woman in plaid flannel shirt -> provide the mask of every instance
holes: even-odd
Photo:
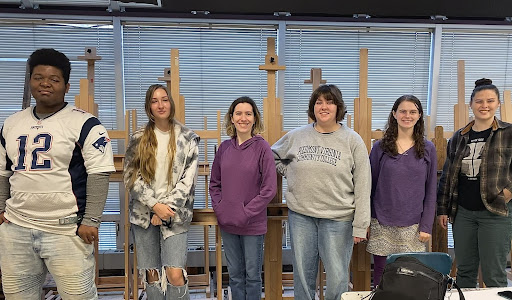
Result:
[[[491,287],[507,286],[506,265],[511,246],[512,230],[512,217],[509,211],[511,207],[510,201],[512,197],[512,125],[498,120],[495,114],[500,105],[499,91],[490,79],[479,79],[476,83],[469,103],[474,115],[474,120],[454,133],[448,144],[447,157],[439,183],[437,212],[439,224],[446,229],[448,220],[453,224],[453,233],[457,266],[457,281],[460,287],[476,287],[478,268],[481,265],[483,280],[486,286]]]

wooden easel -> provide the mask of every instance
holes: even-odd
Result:
[[[437,160],[437,169],[438,171],[443,169],[443,166],[446,159],[447,140],[444,136],[443,131],[443,126],[436,126],[435,129],[434,137],[432,140],[436,148]],[[432,232],[432,252],[443,252],[448,253],[448,246],[447,242],[448,234],[447,230],[445,230],[437,223],[437,216],[434,221]]]
[[[510,123],[512,123],[512,114],[511,91],[509,90],[504,90],[503,95],[503,100],[500,106],[500,114],[501,120]]]
[[[84,56],[77,56],[78,60],[82,60],[87,61],[87,79],[80,79],[80,94],[75,96],[75,106],[98,117],[98,105],[94,101],[94,87],[95,65],[96,60],[101,60],[101,57],[96,54],[96,47],[85,47]],[[95,283],[98,289],[102,288],[99,275],[99,241],[95,240],[94,243],[94,254],[96,263],[95,266]],[[120,170],[122,173],[122,164]]]
[[[371,99],[367,96],[368,82],[368,49],[360,49],[360,83],[359,98],[355,99],[354,112],[354,127],[364,140],[369,153],[371,146],[371,138],[380,138],[383,133],[379,131],[371,132]],[[366,252],[366,248],[364,244],[359,244],[354,247],[351,263],[351,268],[353,276],[352,288],[355,290],[368,290],[370,287],[370,277],[371,273],[370,268],[371,261],[370,254]],[[321,69],[313,68],[311,71],[311,78],[303,83],[311,83],[313,91],[321,84],[327,83],[321,77]],[[319,273],[320,299],[323,299],[323,285],[325,278],[322,266],[320,262]],[[272,294],[270,299],[282,299],[282,293]],[[276,239],[267,232],[267,238],[272,242]],[[265,290],[267,296],[267,272],[265,272]],[[264,115],[268,117],[269,113],[265,111]],[[277,287],[273,287],[272,291],[276,291]],[[272,282],[281,282],[281,280],[276,280]],[[350,123],[350,115],[347,121]],[[274,115],[270,114],[271,119]],[[265,243],[267,248],[267,239]],[[264,269],[267,270],[267,264]]]
[[[457,96],[458,101],[454,108],[454,131],[455,131],[469,123],[469,105],[465,103],[465,63],[462,59],[457,62],[457,78],[458,86],[457,84],[458,92]]]
[[[194,215],[192,225],[202,225],[204,233],[204,274],[193,275],[189,275],[189,287],[200,287],[206,289],[206,297],[211,298],[210,270],[209,247],[209,227],[213,225],[215,228],[216,242],[215,240],[216,250],[217,298],[221,297],[222,293],[222,262],[221,249],[222,247],[220,231],[213,210],[209,206],[209,192],[208,188],[209,184],[210,166],[208,158],[208,139],[216,139],[219,146],[221,142],[221,120],[220,111],[217,111],[217,130],[208,130],[207,121],[207,116],[204,117],[204,130],[200,131],[195,131],[201,138],[204,142],[204,153],[205,157],[204,162],[200,162],[198,176],[204,177],[205,191],[205,208],[201,210],[202,214],[198,215],[199,210],[194,209]],[[208,221],[203,220],[202,216],[206,216],[206,214],[209,214]]]
[[[164,71],[164,77],[159,78],[159,80],[167,81],[167,86],[173,100],[175,104],[176,110],[175,115],[175,119],[179,121],[180,123],[185,124],[185,101],[184,96],[180,94],[180,82],[181,80],[179,74],[179,49],[171,49],[170,54],[170,68],[166,68]]]
[[[321,68],[312,68],[310,72],[310,79],[304,80],[304,84],[312,84],[312,88],[313,92],[322,84],[326,84],[327,80],[322,79],[322,72]],[[313,121],[308,115],[308,123],[312,123]]]
[[[31,102],[31,98],[30,81],[30,70],[29,66],[28,59],[27,59],[25,75],[24,88],[22,104],[22,109],[24,109],[30,106]]]
[[[354,129],[362,138],[367,148],[368,154],[371,149],[371,141],[372,137],[371,124],[372,109],[371,105],[372,101],[368,96],[368,49],[360,49],[360,60],[359,83],[359,98],[356,98],[354,102]],[[371,284],[371,270],[370,272],[371,259],[370,254],[366,250],[366,245],[361,243],[354,245],[351,263],[353,290],[363,291],[369,289]]]
[[[276,195],[269,205],[269,210],[276,210],[281,212],[281,216],[268,213],[267,230],[265,237],[264,270],[265,294],[265,299],[279,300],[283,299],[282,280],[282,222],[287,216],[286,205],[282,203],[282,178],[278,175],[278,191]],[[285,66],[279,66],[278,57],[275,51],[275,38],[267,38],[267,55],[266,53],[264,64],[259,66],[259,70],[263,70],[267,71],[267,97],[263,99],[263,110],[265,131],[262,135],[269,144],[275,143],[283,134],[283,130],[281,108],[281,103],[280,99],[276,97],[276,72],[280,70],[285,70]]]
[[[465,89],[465,61],[460,59],[457,63],[457,102],[454,106],[454,131],[442,131],[444,139],[452,138],[453,132],[463,127],[468,124],[471,120],[469,116],[469,104],[466,104]],[[427,136],[431,139],[435,137],[435,131],[430,131],[430,116],[426,116],[426,123]]]
[[[87,79],[80,79],[80,94],[75,97],[75,106],[84,110],[98,117],[98,105],[94,103],[95,63],[97,60],[101,60],[101,57],[96,54],[96,47],[86,47],[84,56],[77,56],[78,60],[82,60],[87,61]]]
[[[204,130],[194,130],[204,142],[205,161],[199,163],[198,176],[204,177],[205,187],[205,209],[194,209],[192,225],[198,225],[203,226],[204,234],[204,258],[205,262],[204,269],[204,274],[188,275],[189,283],[189,288],[205,288],[207,297],[211,297],[209,250],[209,226],[215,226],[216,230],[216,239],[215,243],[216,247],[217,292],[217,296],[221,298],[222,292],[222,245],[220,232],[213,210],[208,207],[208,200],[209,196],[208,189],[208,177],[210,173],[210,167],[208,159],[208,140],[212,139],[217,141],[218,146],[221,142],[221,120],[220,111],[217,111],[217,130],[208,130],[206,117],[204,117]],[[175,103],[176,110],[175,115],[175,119],[185,125],[185,98],[180,93],[179,58],[179,49],[171,49],[170,54],[170,68],[165,68],[163,77],[157,79],[167,82],[167,86]]]
[[[133,243],[133,254],[130,248],[130,228],[129,213],[128,209],[129,205],[129,191],[125,189],[124,198],[124,207],[125,209],[123,214],[124,226],[124,239],[123,243],[124,257],[124,272],[123,281],[124,299],[138,299],[139,276],[136,267],[137,262],[135,245]],[[136,110],[132,110],[130,111],[126,111],[125,118],[124,130],[109,131],[109,135],[111,139],[125,139],[125,152],[129,141],[130,136],[137,128],[137,117]],[[124,163],[125,155],[114,155],[114,161],[116,172],[111,175],[111,181],[123,182]],[[131,280],[133,284],[129,284]]]
[[[136,269],[131,270],[130,265],[129,232],[130,225],[128,215],[128,211],[124,211],[124,241],[125,265],[125,272],[124,276],[117,276],[99,277],[99,257],[98,240],[94,244],[95,250],[94,252],[96,261],[95,280],[96,285],[99,291],[104,290],[104,291],[125,290],[125,299],[137,299],[139,280]],[[78,59],[87,61],[88,66],[87,71],[87,79],[80,79],[80,94],[75,96],[75,106],[89,112],[98,117],[98,106],[94,101],[94,79],[95,61],[102,59],[96,55],[96,47],[85,47],[85,56],[78,56]],[[137,123],[136,110],[126,111],[125,118],[124,129],[116,130],[108,130],[110,139],[114,139],[123,140],[125,148],[127,147],[130,135],[137,127]],[[119,154],[114,154],[114,160],[115,172],[111,174],[110,181],[123,183],[124,159],[124,151]],[[124,204],[127,209],[129,205],[128,193],[126,190],[124,198]],[[130,290],[130,279],[133,280],[133,289]],[[133,264],[136,265],[136,257],[133,255]]]
[[[457,102],[454,106],[454,131],[465,126],[469,121],[469,105],[465,103],[465,63],[462,59],[457,62]],[[454,132],[445,132],[442,126],[436,126],[432,141],[435,145],[438,159],[438,171],[442,170],[446,157],[447,139],[451,138]],[[437,252],[443,252],[448,253],[447,235],[447,231],[437,224],[437,217],[434,221],[432,233],[432,251]]]

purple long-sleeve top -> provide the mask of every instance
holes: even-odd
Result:
[[[437,158],[435,146],[429,141],[425,141],[424,158],[417,158],[414,147],[408,150],[405,155],[401,154],[394,156],[384,152],[378,140],[372,148],[370,155],[370,161],[372,173],[371,212],[373,218],[377,218],[380,224],[390,226],[408,226],[419,224],[419,231],[431,234],[435,215],[437,175]]]
[[[221,229],[231,234],[246,235],[258,235],[265,234],[267,230],[267,220],[266,207],[276,194],[277,190],[276,168],[272,152],[268,143],[260,136],[255,136],[239,145],[236,137],[225,141],[221,144],[215,156],[212,169],[209,189],[214,210]]]

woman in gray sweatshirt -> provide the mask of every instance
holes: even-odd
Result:
[[[341,123],[347,110],[340,90],[334,85],[323,85],[316,89],[310,97],[308,115],[315,122],[289,132],[272,146],[278,172],[287,179],[288,188],[285,195],[289,211],[288,221],[290,229],[294,274],[294,299],[314,299],[319,257],[324,262],[327,278],[325,299],[329,300],[340,299],[342,293],[348,290],[349,275],[349,266],[353,245],[366,239],[366,234],[370,221],[370,207],[371,173],[367,149],[361,137],[351,129]]]

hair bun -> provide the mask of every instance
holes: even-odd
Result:
[[[479,79],[475,81],[475,87],[486,85],[492,85],[492,81],[491,79],[483,78],[481,79]]]

